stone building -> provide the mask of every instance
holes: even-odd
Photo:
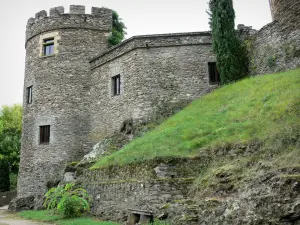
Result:
[[[112,10],[105,8],[92,8],[91,14],[85,14],[85,7],[72,5],[69,13],[65,15],[63,7],[51,8],[49,17],[46,11],[41,11],[28,20],[26,32],[26,62],[23,105],[24,109],[20,170],[18,185],[18,197],[43,195],[47,189],[61,181],[66,163],[80,160],[91,148],[96,143],[120,131],[125,121],[130,121],[134,124],[150,121],[166,108],[184,105],[205,94],[217,86],[219,81],[214,55],[212,51],[210,32],[179,33],[136,36],[126,40],[114,47],[108,48],[107,40],[112,28]],[[299,16],[300,2],[289,0],[294,4],[292,8],[286,6],[279,0],[271,0],[272,15],[275,21],[260,30],[246,33],[250,41],[251,73],[258,74],[296,67],[300,65],[300,60],[296,53],[300,48]],[[288,53],[282,53],[280,45],[292,43],[293,55],[288,63],[284,62]],[[278,57],[274,67],[268,67],[269,46],[271,42],[272,53]],[[293,28],[288,33],[283,31],[286,25]],[[241,32],[246,28],[240,25]]]
[[[112,10],[104,8],[92,8],[91,14],[85,14],[85,6],[70,6],[70,14],[64,14],[64,7],[57,7],[50,10],[50,15],[45,11],[41,11],[28,20],[26,35],[26,64],[24,88],[24,106],[23,129],[18,196],[41,195],[61,178],[66,163],[81,159],[83,155],[90,151],[92,145],[113,134],[119,132],[124,121],[133,121],[133,123],[146,122],[156,116],[159,111],[171,105],[186,104],[211,90],[218,81],[215,64],[215,58],[211,48],[211,36],[209,32],[186,33],[142,36],[133,37],[108,50],[107,40],[112,28]],[[209,75],[209,65],[211,73],[211,79]]]

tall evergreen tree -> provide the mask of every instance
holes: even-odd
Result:
[[[211,27],[212,32],[213,46],[213,50],[217,57],[217,65],[220,75],[222,84],[229,83],[240,79],[246,75],[247,71],[247,64],[246,55],[240,41],[237,37],[235,29],[235,14],[232,0],[210,0],[209,5],[209,9],[210,21],[209,23]]]

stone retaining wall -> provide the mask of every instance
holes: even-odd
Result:
[[[9,191],[7,192],[0,192],[0,207],[7,205],[8,205],[11,200],[16,197],[17,193],[17,191]]]
[[[246,42],[249,52],[250,66],[250,70],[251,74],[255,75],[260,74],[264,74],[293,69],[300,66],[300,30],[288,30],[284,29],[279,23],[275,21],[267,25],[257,32],[256,34],[249,36]]]

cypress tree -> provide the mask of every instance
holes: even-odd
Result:
[[[217,66],[219,71],[222,84],[230,83],[234,81],[238,80],[245,76],[247,72],[247,64],[246,55],[240,41],[237,37],[235,29],[235,14],[232,0],[210,0],[209,5],[210,24],[212,32],[213,46],[213,50],[217,57]]]

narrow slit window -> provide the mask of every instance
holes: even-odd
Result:
[[[50,38],[52,39],[45,39],[43,43],[43,55],[46,56],[53,55],[54,53],[54,38]]]
[[[32,103],[32,92],[33,86],[29,86],[31,87],[27,87],[27,103],[30,104]]]
[[[49,144],[50,140],[50,125],[45,125],[47,126],[40,126],[40,144]]]
[[[121,83],[120,75],[115,75],[117,76],[112,77],[112,91],[114,96],[116,95],[120,95]]]
[[[215,84],[220,83],[220,77],[217,67],[216,62],[210,62],[208,63],[209,75],[209,81],[211,84]]]

